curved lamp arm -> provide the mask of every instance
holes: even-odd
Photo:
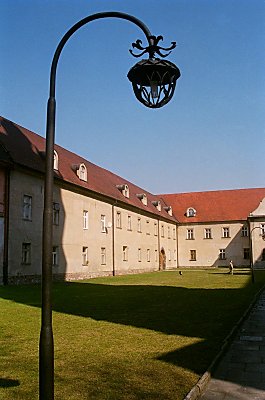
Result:
[[[58,45],[54,55],[51,67],[50,82],[50,97],[55,97],[55,87],[56,71],[59,58],[62,50],[64,46],[71,36],[80,28],[84,25],[90,22],[98,19],[109,18],[118,18],[122,19],[127,20],[137,25],[144,33],[148,41],[150,47],[153,45],[154,36],[151,35],[151,33],[145,24],[135,17],[125,13],[117,12],[101,12],[88,16],[81,20],[70,28],[63,37]]]

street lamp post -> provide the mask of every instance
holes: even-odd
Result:
[[[55,95],[56,69],[61,52],[68,39],[80,28],[84,25],[94,20],[106,18],[118,18],[130,21],[138,26],[144,33],[148,42],[148,47],[143,47],[140,39],[132,44],[133,48],[140,50],[140,54],[135,54],[130,50],[131,54],[137,58],[148,52],[148,58],[137,63],[128,73],[128,77],[132,84],[134,92],[138,100],[146,106],[150,108],[158,108],[168,103],[173,96],[177,80],[180,76],[180,71],[174,64],[168,61],[155,58],[156,54],[163,58],[167,56],[176,45],[173,41],[170,47],[164,48],[158,45],[158,42],[164,38],[161,36],[156,37],[152,35],[147,27],[138,19],[133,16],[124,13],[116,12],[104,12],[91,15],[81,20],[69,29],[60,42],[54,54],[50,74],[50,94],[47,106],[46,143],[45,179],[44,202],[43,225],[42,275],[42,302],[41,325],[39,348],[39,396],[40,400],[54,400],[54,349],[52,325],[52,240],[53,188],[54,172],[53,168],[54,158],[55,120],[55,110],[56,106]],[[169,51],[164,55],[162,51]]]
[[[252,283],[255,283],[254,269],[253,252],[253,247],[252,234],[255,229],[260,229],[262,233],[262,228],[259,226],[255,226],[257,227],[253,227],[250,231],[250,264],[252,280]],[[260,235],[262,236],[263,240],[265,240],[265,236],[264,234]]]

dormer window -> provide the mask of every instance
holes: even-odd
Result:
[[[186,212],[186,216],[189,217],[195,217],[196,215],[196,210],[194,208],[190,207],[189,207]]]
[[[164,207],[164,209],[171,217],[172,215],[172,207],[170,206],[166,206],[168,207]]]
[[[59,169],[58,166],[59,157],[58,159],[58,154],[54,149],[54,157],[53,166],[54,170],[58,170]]]
[[[144,205],[147,205],[147,197],[145,193],[141,193],[143,194],[138,194],[136,195],[141,201]]]
[[[84,163],[80,164],[78,169],[77,170],[77,175],[79,178],[79,179],[87,182],[87,169]]]
[[[161,211],[161,202],[159,201],[152,201],[152,204],[156,207],[158,211]]]
[[[119,189],[117,190],[120,190],[124,197],[129,198],[129,186],[126,184],[122,184],[124,185],[117,185],[115,186]]]

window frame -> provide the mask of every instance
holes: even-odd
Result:
[[[116,228],[121,229],[122,229],[122,221],[121,212],[119,211],[117,211],[116,216]]]
[[[60,204],[56,202],[53,202],[53,225],[58,226],[59,226],[60,214]]]
[[[243,248],[243,259],[246,260],[250,260],[250,248]]]
[[[225,249],[219,249],[219,260],[226,260],[226,253]]]
[[[22,251],[21,264],[26,265],[30,265],[31,263],[31,243],[29,242],[22,242]]]
[[[102,214],[101,213],[100,225],[101,229],[101,233],[105,233],[107,232],[106,225],[106,215]]]
[[[140,233],[142,232],[141,227],[141,218],[138,217],[137,224],[137,232]]]
[[[204,228],[204,239],[212,239],[212,228]]]
[[[56,150],[54,150],[53,157],[53,169],[56,171],[60,170],[59,169],[59,158],[58,154]]]
[[[247,225],[243,225],[241,229],[241,236],[244,237],[248,237],[249,235],[249,227]]]
[[[89,215],[88,210],[83,210],[83,230],[88,230],[89,226]]]
[[[59,247],[55,245],[55,246],[52,247],[52,267],[55,267],[59,265]]]
[[[187,228],[186,236],[186,240],[194,240],[194,228]]]
[[[128,262],[128,246],[124,245],[122,250],[123,256],[123,260],[124,262]]]
[[[146,255],[147,253],[147,262],[151,262],[151,255],[150,248],[148,248],[147,251]]]
[[[101,247],[101,265],[106,265],[107,260],[106,253],[106,247]]]
[[[190,252],[190,261],[197,261],[197,253],[195,249],[191,249]]]
[[[32,221],[32,196],[30,195],[24,194],[23,197],[23,201],[22,216],[23,220],[28,221]],[[26,201],[27,200],[29,201]]]
[[[82,266],[87,266],[88,264],[88,247],[86,246],[82,246]]]
[[[228,238],[232,237],[230,235],[230,227],[222,227],[222,238]]]
[[[132,216],[130,215],[128,215],[127,220],[127,229],[128,231],[132,231]]]

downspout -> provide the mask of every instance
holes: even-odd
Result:
[[[176,239],[177,255],[177,268],[179,268],[179,235],[178,230],[179,228],[177,224],[176,225]]]
[[[160,221],[158,218],[158,270],[160,270]]]
[[[117,205],[117,199],[112,205],[112,276],[115,276],[115,226],[114,209],[115,205]]]
[[[3,260],[3,283],[4,285],[8,285],[8,260],[9,238],[9,210],[10,188],[10,171],[8,168],[6,173],[5,180],[5,187],[4,208],[4,239]]]

